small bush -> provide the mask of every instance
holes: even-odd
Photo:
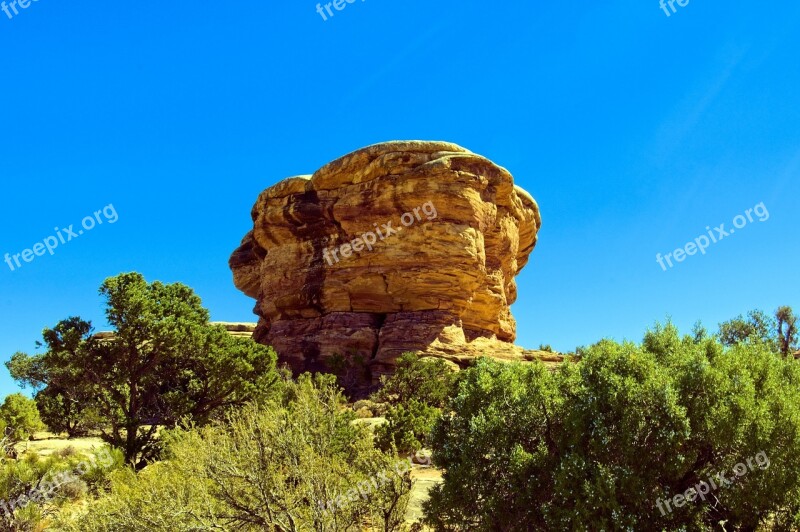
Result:
[[[363,399],[355,402],[352,408],[356,411],[365,408],[370,410],[374,410],[375,405],[377,404],[372,401]]]
[[[107,474],[117,461],[110,458],[115,455],[104,448],[87,457],[73,452],[67,458],[57,453],[43,459],[33,452],[27,453],[19,460],[10,460],[0,463],[0,500],[5,505],[0,510],[0,530],[9,531],[24,531],[41,530],[42,523],[59,512],[64,502],[84,499],[89,491],[91,481]],[[121,461],[121,453],[115,454]]]
[[[365,407],[355,410],[355,414],[357,418],[362,419],[373,418],[374,416],[373,412],[369,409]]]
[[[75,480],[61,484],[59,488],[64,497],[72,501],[76,501],[84,498],[88,493],[89,489],[87,484],[83,480],[75,479]]]
[[[32,437],[35,432],[43,430],[45,427],[40,418],[36,403],[31,399],[19,393],[15,393],[7,396],[0,408],[0,418],[6,435],[14,441],[23,441]]]
[[[383,388],[372,398],[386,403],[386,410],[382,414],[388,422],[376,429],[376,445],[385,452],[393,450],[403,454],[416,452],[426,445],[430,431],[450,397],[454,392],[459,375],[447,361],[436,358],[421,358],[413,353],[405,353],[398,359],[395,373],[389,377],[382,378]]]
[[[421,358],[413,353],[405,353],[398,358],[395,373],[389,377],[381,377],[382,389],[374,395],[373,399],[378,402],[387,402],[394,405],[407,404],[412,400],[434,407],[443,408],[454,391],[458,376],[458,372],[445,360],[437,358]]]
[[[388,422],[376,428],[376,445],[385,452],[394,450],[403,455],[417,452],[425,446],[428,440],[428,436],[441,413],[439,408],[429,406],[413,399],[404,405],[391,406],[385,417]]]
[[[74,446],[70,445],[66,447],[61,449],[60,449],[53,454],[61,458],[69,458],[76,455],[77,451]]]

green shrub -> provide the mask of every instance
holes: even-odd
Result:
[[[401,454],[415,453],[426,445],[428,436],[442,409],[454,392],[459,373],[443,359],[433,358],[421,358],[413,353],[405,353],[398,358],[395,373],[389,377],[382,377],[382,389],[373,396],[376,401],[388,404],[383,415],[388,422],[376,428],[376,441],[379,448],[387,452],[394,449]]]
[[[444,407],[455,388],[458,372],[454,370],[451,364],[442,359],[434,358],[421,358],[413,353],[405,353],[398,358],[395,373],[389,377],[381,377],[382,389],[373,396],[377,402],[387,402],[394,405],[407,404],[412,400],[431,406],[439,408]]]
[[[7,396],[0,408],[0,419],[4,428],[5,433],[12,441],[20,441],[31,438],[35,432],[43,430],[45,427],[40,418],[35,402],[31,399],[19,393],[15,393]]]
[[[407,471],[394,472],[397,460],[374,449],[368,430],[353,423],[354,415],[344,404],[344,400],[332,376],[304,376],[295,382],[287,382],[282,397],[260,406],[252,404],[231,415],[227,423],[163,433],[165,461],[146,466],[138,475],[126,470],[116,473],[112,479],[110,493],[98,499],[80,514],[63,518],[59,524],[60,529],[69,531],[234,530],[253,531],[274,530],[360,531],[370,526],[388,531],[401,530],[411,484]]]
[[[90,483],[96,482],[101,475],[106,476],[121,460],[121,455],[112,453],[106,447],[86,456],[75,453],[66,458],[57,453],[47,458],[41,458],[35,453],[28,453],[20,460],[8,460],[0,463],[0,529],[12,531],[40,530],[45,520],[55,515],[66,501],[73,501],[83,499],[90,489]]]
[[[589,523],[592,530],[754,530],[768,525],[779,531],[797,529],[800,506],[800,479],[794,471],[800,457],[800,369],[794,361],[785,360],[763,343],[742,343],[726,349],[714,339],[681,337],[672,325],[649,331],[642,346],[604,341],[586,350],[581,360],[550,373],[542,364],[505,364],[483,360],[465,373],[451,405],[452,412],[440,418],[431,436],[435,464],[445,469],[444,484],[433,489],[425,508],[427,524],[439,530],[585,530]],[[666,511],[658,506],[721,472],[730,476],[736,465],[762,455],[769,458],[771,468],[754,468],[728,488],[716,489],[706,502],[699,500]]]
[[[79,459],[78,463],[83,462],[86,466],[80,471],[81,475],[80,478],[87,486],[89,493],[96,495],[104,492],[110,489],[111,476],[114,472],[126,468],[124,454],[121,450],[105,446],[90,453],[88,460],[83,458]],[[73,458],[72,463],[76,462]]]
[[[390,406],[385,416],[388,423],[379,426],[376,430],[376,442],[378,447],[387,453],[394,449],[399,453],[405,455],[415,453],[424,447],[428,440],[428,436],[438,418],[441,414],[441,409],[427,405],[411,398],[405,405],[401,404]]]

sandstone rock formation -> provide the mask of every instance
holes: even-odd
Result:
[[[444,358],[463,366],[477,356],[486,355],[509,360],[528,360],[545,354],[515,347],[515,322],[508,307],[517,297],[515,278],[533,250],[541,223],[538,206],[531,196],[515,184],[509,172],[489,160],[449,142],[387,142],[363,148],[323,166],[312,175],[288,178],[262,191],[252,210],[253,227],[229,260],[236,286],[258,302],[254,310],[260,319],[253,338],[275,348],[280,359],[296,371],[329,371],[346,360],[364,370],[362,377],[366,383],[392,371],[396,358],[406,350]]]

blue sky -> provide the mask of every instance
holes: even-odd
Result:
[[[226,260],[250,225],[249,211],[260,191],[284,177],[311,172],[332,159],[365,145],[393,139],[451,140],[506,167],[540,204],[543,220],[539,244],[518,281],[518,343],[529,348],[546,342],[563,351],[607,337],[639,339],[650,324],[669,315],[685,329],[699,319],[711,325],[753,308],[772,310],[780,304],[799,306],[797,206],[800,178],[800,4],[786,0],[763,4],[692,0],[668,18],[655,0],[563,3],[365,0],[348,5],[324,22],[311,0],[214,2],[63,2],[40,0],[10,19],[0,11],[2,101],[0,159],[0,254],[19,252],[112,203],[119,217],[115,224],[105,223],[14,271],[0,262],[0,357],[6,360],[17,350],[32,352],[43,328],[78,314],[103,329],[103,308],[97,290],[104,278],[125,271],[140,271],[150,280],[181,281],[196,289],[215,320],[251,321],[253,302],[234,289]],[[681,246],[763,201],[770,215],[664,272],[654,259]],[[17,390],[2,367],[0,396]]]

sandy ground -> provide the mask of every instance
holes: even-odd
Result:
[[[432,467],[419,467],[415,466],[411,473],[411,477],[414,482],[408,508],[406,515],[406,522],[413,523],[422,518],[422,503],[428,499],[428,492],[434,486],[442,482],[442,472]]]

